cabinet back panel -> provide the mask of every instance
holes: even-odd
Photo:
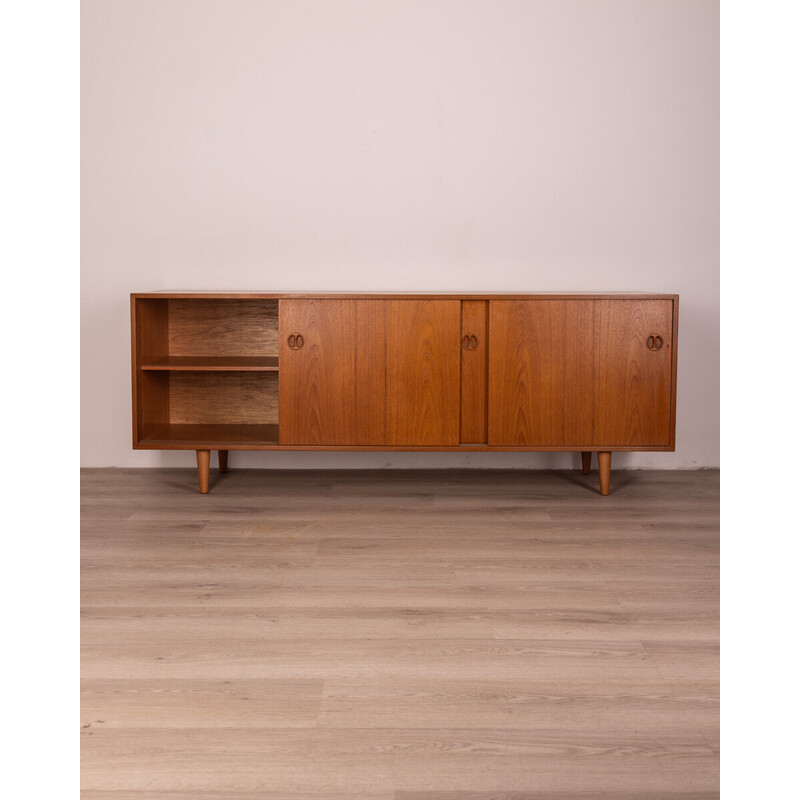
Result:
[[[170,410],[170,423],[175,424],[278,424],[278,377],[276,373],[233,372],[226,373],[209,372],[172,372],[170,376],[169,398]]]
[[[169,354],[175,356],[278,356],[278,300],[220,300],[169,300]]]

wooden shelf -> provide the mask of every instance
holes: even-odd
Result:
[[[274,445],[278,443],[278,424],[153,424],[146,427],[139,443],[147,445],[188,445],[197,446],[197,449],[216,449],[243,444],[254,445]]]
[[[266,372],[278,370],[278,356],[239,357],[233,356],[166,356],[168,357],[154,358],[150,359],[141,365],[141,370],[152,371],[253,371]]]

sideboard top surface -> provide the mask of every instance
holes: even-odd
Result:
[[[135,299],[290,299],[298,298],[373,299],[454,299],[495,300],[536,299],[625,299],[678,300],[678,294],[669,294],[634,292],[544,292],[532,293],[430,292],[422,293],[400,292],[310,292],[306,291],[290,292],[244,291],[164,291],[132,293],[131,297]]]

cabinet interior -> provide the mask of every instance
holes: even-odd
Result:
[[[215,299],[140,299],[135,307],[137,362],[135,367],[139,405],[136,429],[139,442],[153,444],[190,442],[276,444],[278,439],[278,301],[273,299],[241,300]]]

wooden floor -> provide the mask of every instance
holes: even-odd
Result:
[[[345,800],[670,800],[718,797],[718,472],[616,471],[609,498],[599,497],[596,473],[495,471],[309,472],[236,471],[235,452],[229,474],[212,473],[212,493],[200,496],[194,470],[86,470],[83,474],[83,632],[82,777],[85,800]]]

